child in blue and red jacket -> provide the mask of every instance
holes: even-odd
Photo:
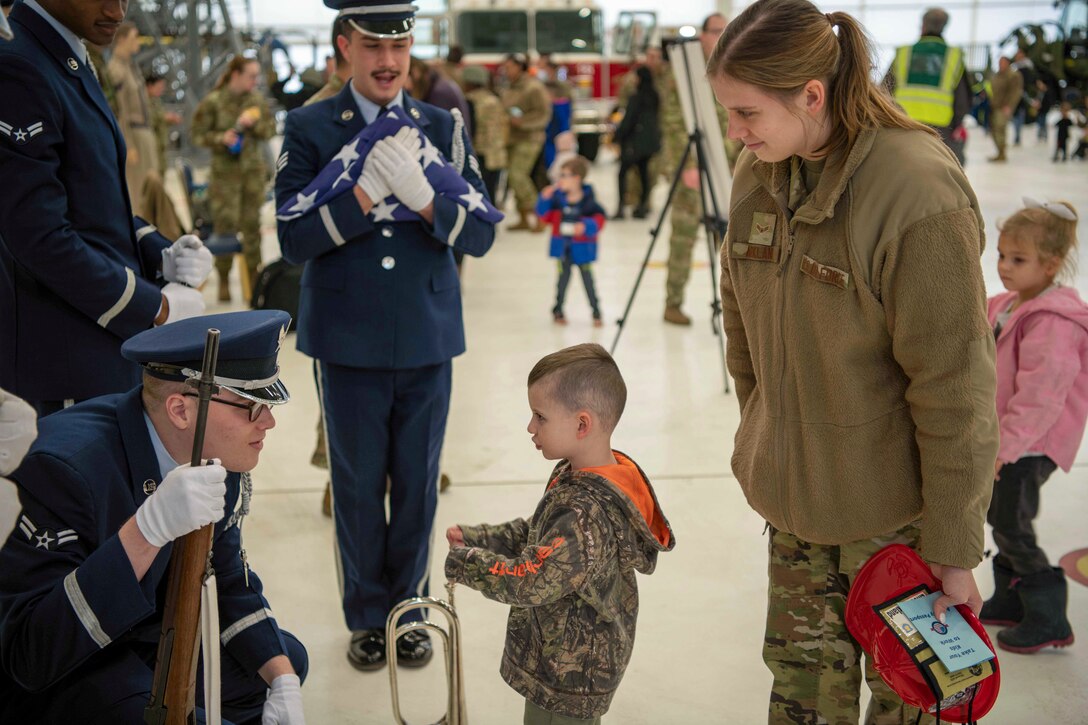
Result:
[[[541,191],[536,208],[537,217],[551,228],[550,256],[559,260],[559,275],[556,302],[553,308],[553,319],[558,324],[566,324],[563,307],[572,265],[578,266],[591,307],[595,328],[603,325],[592,272],[592,263],[596,260],[598,235],[605,223],[605,211],[595,200],[593,188],[584,182],[589,166],[588,159],[576,155],[562,164],[556,184],[548,186]]]

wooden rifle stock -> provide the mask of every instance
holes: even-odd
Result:
[[[150,701],[145,711],[144,720],[149,725],[190,725],[195,722],[196,675],[200,643],[200,614],[202,585],[211,568],[210,560],[214,529],[214,522],[174,541],[169,570],[167,592]],[[217,387],[214,382],[219,346],[219,330],[208,329],[201,374],[197,387],[199,398],[191,462],[192,467],[201,466],[208,407]]]

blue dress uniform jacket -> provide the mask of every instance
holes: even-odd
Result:
[[[284,257],[292,263],[306,263],[301,284],[297,345],[302,352],[328,363],[368,369],[410,369],[446,362],[465,351],[459,278],[451,249],[479,257],[488,252],[494,239],[494,226],[463,210],[457,202],[435,195],[433,223],[374,223],[360,208],[354,194],[349,193],[293,221],[279,221],[278,230]],[[348,85],[335,97],[288,113],[279,171],[276,180],[277,208],[295,198],[366,124]],[[454,122],[449,112],[403,95],[405,108],[436,147],[450,159]],[[486,190],[472,163],[465,165],[463,176],[475,188],[486,195]],[[467,158],[473,153],[467,134],[461,132]]]
[[[40,420],[39,439],[12,478],[17,483],[23,509],[19,522],[0,553],[0,720],[7,718],[3,703],[20,691],[59,690],[87,676],[109,653],[127,642],[157,642],[161,622],[171,544],[162,549],[142,581],[137,581],[117,533],[162,478],[144,416],[140,387],[126,394],[109,396],[86,402]],[[214,526],[213,561],[217,579],[222,644],[227,652],[252,674],[273,656],[287,653],[284,639],[262,593],[261,580],[250,570],[247,585],[240,553],[240,522],[236,521],[240,495],[240,475],[231,473],[227,480],[226,516]]]
[[[17,37],[0,45],[0,176],[4,180],[0,201],[0,386],[33,401],[77,399],[127,391],[139,383],[139,367],[120,358],[121,341],[151,326],[162,302],[157,276],[161,267],[162,236],[137,238],[125,182],[126,147],[97,80],[68,43],[36,11],[19,4],[9,17]]]

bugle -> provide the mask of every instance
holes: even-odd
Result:
[[[454,607],[454,583],[446,582],[448,601],[431,597],[416,597],[402,601],[390,612],[386,625],[386,643],[394,718],[399,725],[408,725],[401,712],[397,675],[397,660],[396,643],[398,638],[406,633],[418,630],[428,630],[437,634],[444,646],[448,692],[446,714],[434,725],[467,725],[467,712],[465,699],[461,650],[461,636],[459,619]],[[427,608],[437,609],[446,616],[448,630],[427,619],[397,625],[398,620],[407,612]]]

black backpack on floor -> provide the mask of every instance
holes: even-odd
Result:
[[[254,282],[251,303],[252,309],[273,309],[287,311],[292,317],[290,330],[296,330],[299,306],[300,282],[304,265],[294,265],[281,258],[265,265]]]

